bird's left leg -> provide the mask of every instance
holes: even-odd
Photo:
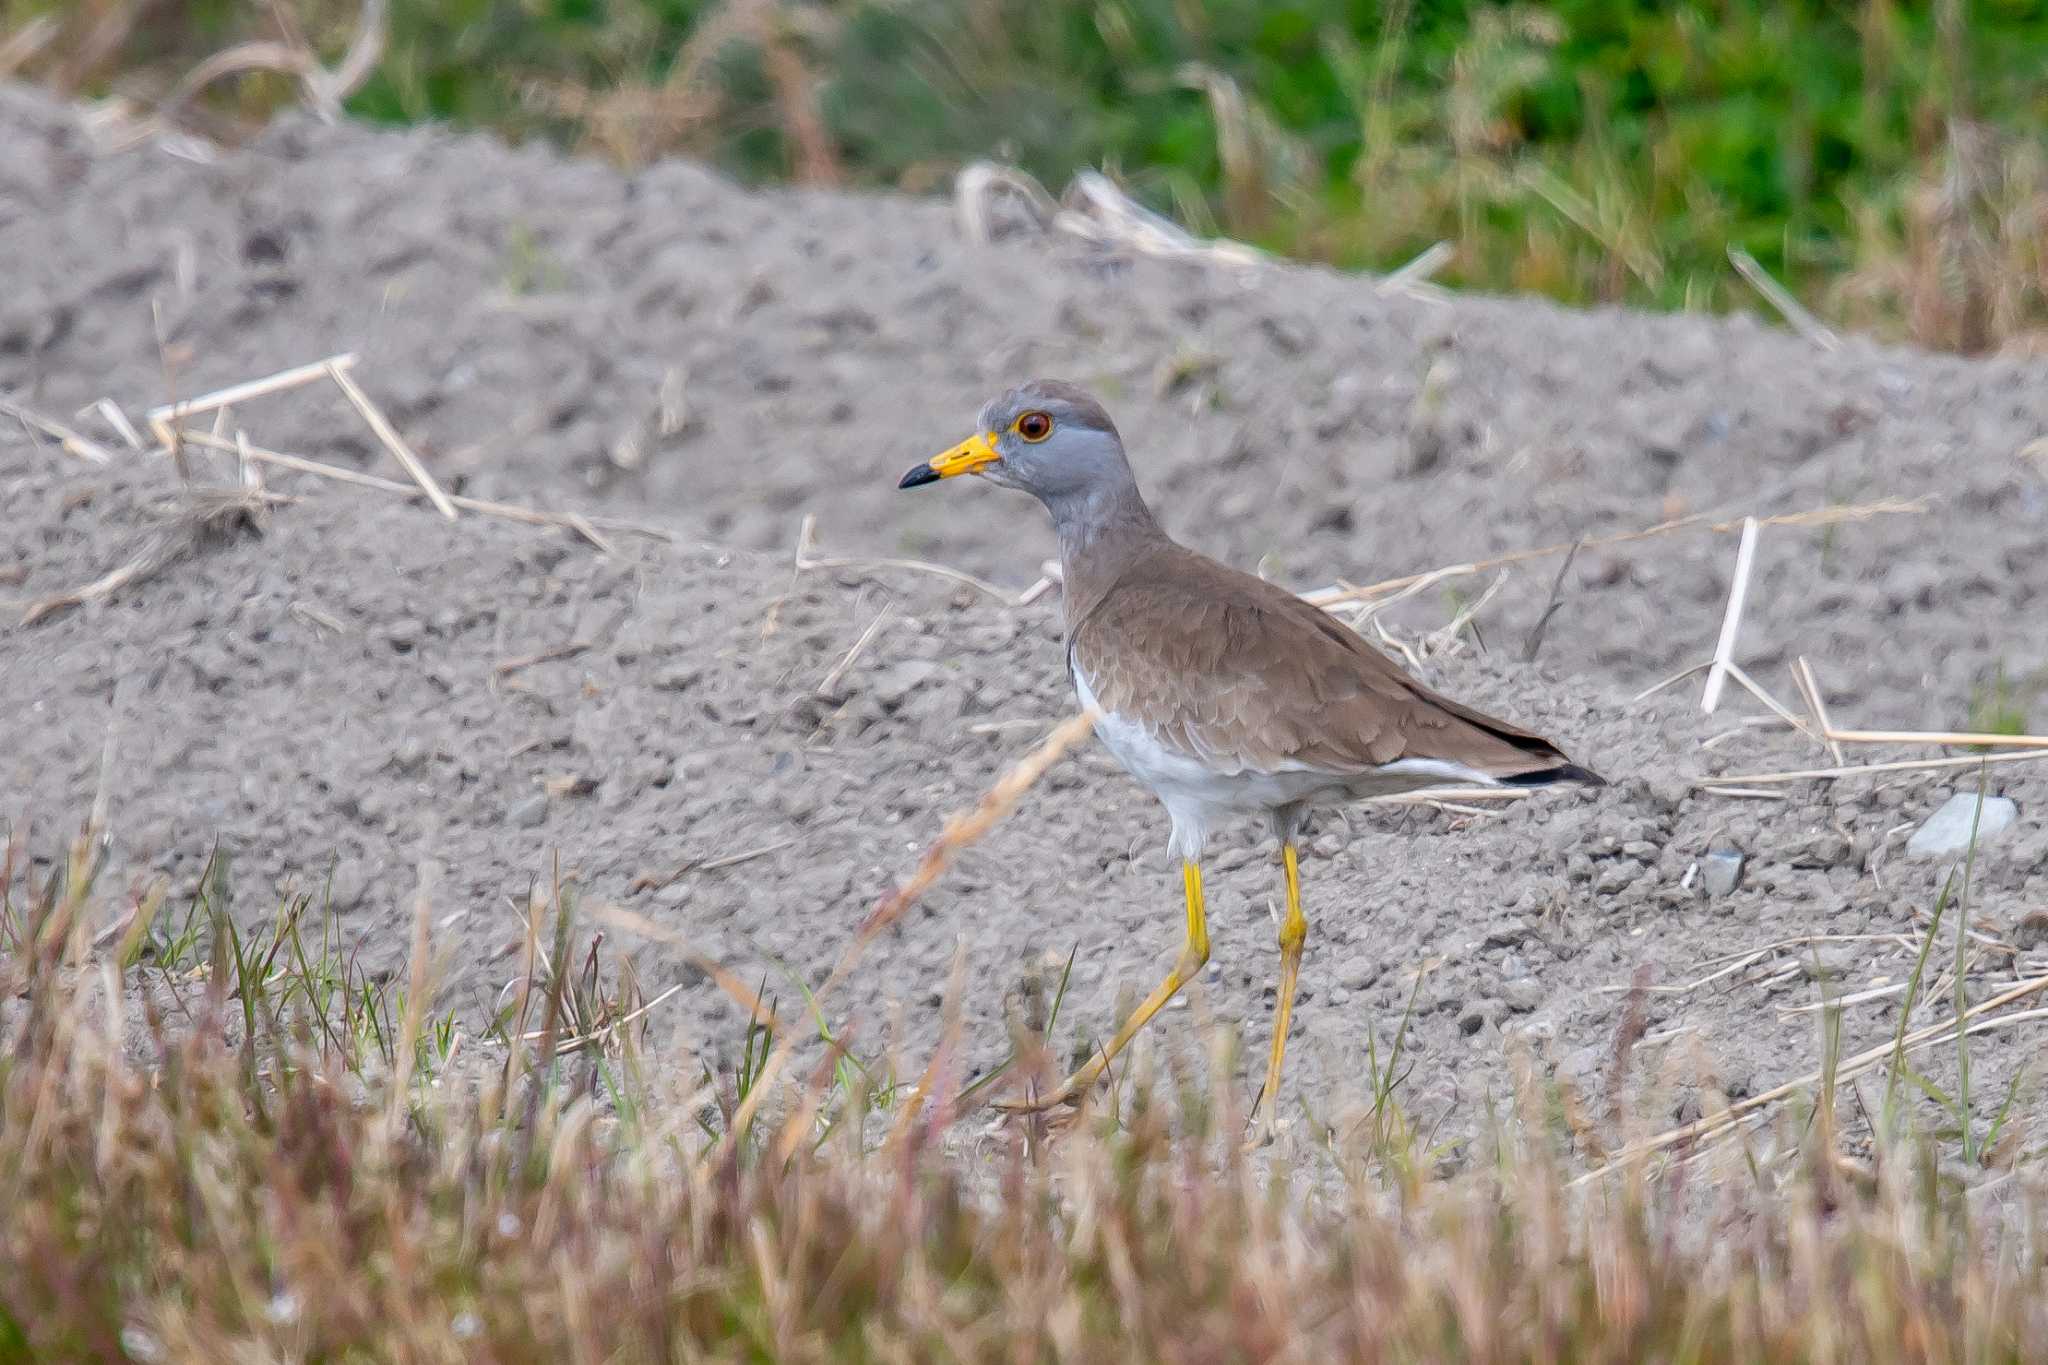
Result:
[[[1198,975],[1210,956],[1203,887],[1198,864],[1191,857],[1183,863],[1186,918],[1186,940],[1171,974],[1142,1002],[1118,1030],[1114,1037],[1050,1095],[1015,1101],[996,1101],[995,1108],[1013,1112],[1033,1112],[1064,1104],[1078,1103],[1102,1076],[1109,1064],[1182,987]]]
[[[1283,1060],[1308,926],[1301,907],[1297,846],[1291,831],[1283,835],[1282,850],[1286,889],[1286,911],[1278,931],[1281,962],[1273,1035],[1266,1079],[1255,1109],[1262,1103],[1265,1108],[1265,1124],[1270,1128],[1276,1115]]]

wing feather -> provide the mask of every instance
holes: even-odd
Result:
[[[1070,652],[1101,706],[1144,727],[1160,743],[1226,772],[1311,771],[1350,776],[1407,758],[1447,760],[1502,779],[1564,764],[1564,755],[1537,735],[1440,696],[1416,682],[1349,628],[1291,593],[1171,544],[1128,569],[1070,632]]]

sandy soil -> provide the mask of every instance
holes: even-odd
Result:
[[[155,145],[108,151],[73,110],[0,88],[0,393],[119,452],[105,467],[73,459],[11,419],[0,426],[0,591],[23,603],[97,578],[147,542],[174,475],[80,408],[109,396],[129,411],[349,349],[360,379],[453,490],[657,524],[674,544],[612,531],[604,554],[579,537],[273,473],[270,487],[302,499],[97,604],[0,632],[0,790],[53,841],[89,808],[112,726],[114,878],[164,872],[187,891],[215,840],[233,854],[245,914],[322,878],[371,961],[399,962],[421,866],[428,866],[451,1000],[476,1019],[514,970],[515,902],[559,860],[589,896],[644,914],[753,979],[820,978],[855,925],[941,826],[1069,710],[1056,591],[1023,607],[924,573],[791,569],[799,522],[816,515],[821,555],[921,557],[1022,589],[1053,549],[1041,514],[1017,495],[975,485],[896,492],[903,468],[958,438],[989,393],[1037,373],[1076,379],[1105,395],[1161,517],[1195,546],[1299,588],[1367,581],[1688,515],[1780,514],[1887,497],[1926,499],[1924,513],[1763,532],[1737,658],[1792,706],[1791,660],[1813,661],[1838,724],[1962,728],[2001,675],[2048,713],[2048,464],[2022,451],[2048,432],[2048,363],[1935,357],[1852,342],[1829,354],[1752,320],[1570,312],[1532,301],[1384,296],[1366,279],[1278,266],[1251,272],[1117,257],[1035,237],[969,247],[942,203],[744,189],[688,164],[633,174],[476,138],[290,124],[201,164]],[[1730,534],[1691,530],[1576,556],[1535,664],[1521,661],[1561,560],[1519,566],[1477,618],[1484,643],[1426,663],[1431,684],[1543,731],[1616,782],[1604,793],[1547,795],[1479,816],[1387,807],[1321,823],[1305,873],[1313,929],[1290,1071],[1296,1095],[1326,1114],[1363,1094],[1367,1030],[1392,1031],[1425,965],[1411,1037],[1410,1107],[1461,1132],[1508,1086],[1507,1035],[1526,1036],[1547,1066],[1598,1086],[1635,972],[1679,986],[1756,949],[1756,963],[1703,989],[1650,996],[1642,1069],[1676,1079],[1675,1113],[1702,1074],[1739,1097],[1816,1067],[1819,999],[1901,979],[1948,864],[1906,857],[1906,836],[1974,770],[1776,785],[1774,801],[1712,795],[1695,778],[1830,763],[1741,693],[1703,717],[1696,681],[1637,702],[1641,688],[1711,654],[1736,554]],[[1000,1003],[1026,973],[1078,953],[1061,1046],[1085,1045],[1171,962],[1180,912],[1160,814],[1097,747],[1069,759],[874,952],[834,1012],[919,1061],[930,1049],[956,944],[966,949],[966,1039],[978,1065],[1006,1048]],[[1978,999],[2048,965],[2048,766],[1990,769],[2021,818],[1975,865]],[[1271,1008],[1273,859],[1250,827],[1223,841],[1210,870],[1216,952],[1200,1005],[1262,1045]],[[263,446],[399,477],[363,425],[326,386],[242,406],[233,419]],[[630,946],[648,989],[692,982],[656,1016],[657,1041],[716,1050],[738,1037],[735,1008],[660,942]],[[1486,574],[1420,593],[1380,619],[1413,642],[1485,589]],[[1977,1087],[2000,1087],[2043,1038],[2039,1023],[1981,1037]],[[1845,1048],[1888,1039],[1896,1002],[1882,997],[1846,1009]],[[1694,865],[1711,846],[1747,855],[1739,889],[1708,899]],[[762,848],[760,857],[649,886],[635,879]],[[1189,1045],[1191,1012],[1174,1010],[1152,1036]],[[1417,396],[1432,364],[1441,404],[1418,420]]]

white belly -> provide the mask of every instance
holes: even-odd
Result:
[[[1214,763],[1164,743],[1142,723],[1104,710],[1080,669],[1071,672],[1081,706],[1097,713],[1095,733],[1121,765],[1164,804],[1174,824],[1169,849],[1182,858],[1199,858],[1210,828],[1228,816],[1268,812],[1288,806],[1325,804],[1357,799],[1378,789],[1392,792],[1450,782],[1497,785],[1491,776],[1452,762],[1415,758],[1401,759],[1365,773],[1336,774],[1296,764],[1268,771],[1245,768],[1228,755],[1216,755]]]
[[[1082,707],[1097,711],[1096,734],[1121,765],[1164,804],[1174,824],[1169,849],[1182,858],[1199,858],[1210,828],[1228,816],[1268,811],[1302,801],[1333,786],[1331,776],[1306,770],[1266,772],[1211,766],[1197,757],[1164,744],[1141,723],[1103,710],[1084,676],[1076,668],[1072,675]]]

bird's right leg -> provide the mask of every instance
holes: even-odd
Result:
[[[1184,862],[1184,889],[1186,904],[1186,940],[1173,971],[1129,1017],[1106,1046],[1102,1048],[1050,1095],[1015,1101],[998,1101],[996,1107],[1012,1111],[1033,1112],[1076,1101],[1096,1083],[1112,1060],[1128,1045],[1139,1030],[1189,981],[1197,975],[1210,957],[1201,876],[1196,862],[1188,860]]]

